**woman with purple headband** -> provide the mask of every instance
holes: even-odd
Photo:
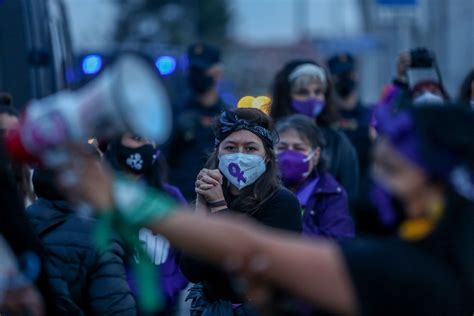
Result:
[[[273,147],[277,140],[277,136],[269,116],[257,109],[249,108],[239,108],[234,110],[224,111],[219,118],[215,127],[216,147],[205,167],[199,174],[196,181],[196,192],[202,209],[206,209],[209,214],[221,214],[231,212],[247,215],[262,224],[274,228],[296,232],[301,232],[301,213],[297,198],[280,184],[278,173],[278,168]],[[193,316],[209,313],[214,303],[222,300],[232,303],[235,310],[236,315],[248,315],[246,304],[238,305],[246,302],[246,298],[240,297],[235,293],[223,272],[209,267],[188,257],[184,257],[181,261],[181,268],[185,275],[193,282],[198,283],[193,289],[189,297],[192,301]]]
[[[388,237],[375,237],[345,241],[339,244],[329,240],[305,240],[298,234],[286,234],[262,227],[239,218],[222,216],[210,217],[175,211],[161,199],[158,194],[141,190],[135,200],[146,201],[147,209],[122,202],[115,196],[121,181],[115,181],[103,169],[87,164],[81,171],[88,183],[82,183],[76,192],[97,208],[103,210],[101,216],[113,216],[118,220],[132,220],[134,225],[144,225],[164,235],[177,247],[227,268],[246,279],[245,288],[249,295],[259,293],[254,302],[266,303],[264,292],[267,287],[283,289],[306,300],[312,306],[333,313],[348,315],[471,315],[474,311],[474,140],[474,116],[471,111],[457,107],[424,106],[401,111],[396,114],[379,113],[379,138],[375,152],[375,180],[389,196],[382,206],[398,212],[401,222],[397,233]],[[93,180],[103,190],[90,190],[87,185]],[[86,177],[96,174],[94,180]]]

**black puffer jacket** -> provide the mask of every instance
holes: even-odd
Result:
[[[121,244],[118,240],[114,240],[108,251],[102,253],[95,247],[93,237],[95,220],[80,217],[72,211],[70,205],[63,201],[51,201],[40,198],[26,210],[28,214],[34,229],[43,243],[46,250],[47,261],[45,269],[57,303],[57,307],[69,315],[73,314],[100,315],[136,315],[136,304],[127,282],[124,264],[125,253]]]

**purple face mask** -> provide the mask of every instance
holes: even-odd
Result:
[[[304,181],[309,172],[309,163],[310,157],[308,157],[302,153],[296,151],[290,150],[285,150],[278,154],[277,159],[281,174],[282,180],[285,185],[291,185],[298,184]]]
[[[324,100],[317,99],[313,98],[304,101],[294,100],[293,100],[291,104],[293,109],[299,114],[303,114],[312,118],[314,118],[318,117],[326,105]]]

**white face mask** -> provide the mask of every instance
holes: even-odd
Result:
[[[219,169],[224,175],[228,181],[240,190],[245,187],[254,183],[266,170],[266,165],[263,157],[257,155],[237,153],[232,154],[227,154],[219,156]]]
[[[444,102],[443,98],[438,95],[435,94],[428,91],[422,94],[414,99],[413,102],[413,103],[417,105],[436,104],[443,104]]]

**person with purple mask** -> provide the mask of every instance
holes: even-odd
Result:
[[[350,214],[349,209],[347,194],[343,187],[337,182],[331,174],[325,171],[324,160],[322,156],[324,145],[324,139],[320,130],[311,119],[303,115],[296,114],[281,120],[276,127],[280,140],[276,147],[277,159],[280,169],[282,180],[286,187],[297,195],[302,208],[303,216],[303,233],[307,235],[325,237],[339,240],[355,237],[354,223]]]
[[[302,114],[312,119],[321,129],[327,144],[324,155],[328,163],[328,169],[347,191],[350,200],[356,199],[358,193],[359,173],[359,164],[356,151],[348,138],[340,131],[334,127],[338,119],[333,93],[333,87],[327,71],[312,60],[293,60],[286,64],[276,75],[272,89],[272,103],[271,115],[273,119],[277,121],[292,114]]]

